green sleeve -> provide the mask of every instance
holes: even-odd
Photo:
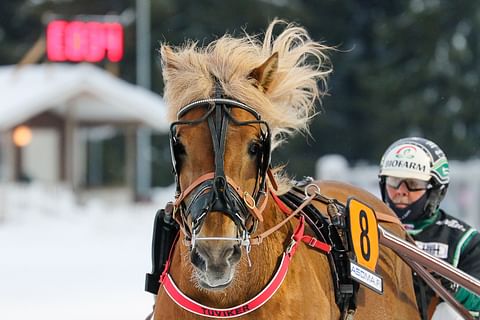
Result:
[[[458,263],[458,268],[475,278],[480,280],[480,234],[474,229],[472,228],[464,234],[463,241],[461,241],[456,251],[461,252],[457,261]],[[480,297],[464,288],[460,287],[454,295],[455,299],[463,305],[467,310],[476,312],[480,311]]]
[[[461,303],[464,307],[470,311],[480,311],[480,297],[464,288],[460,287],[454,296],[457,301]]]

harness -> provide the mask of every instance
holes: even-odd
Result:
[[[359,288],[359,284],[353,281],[350,275],[350,256],[351,250],[345,235],[346,227],[344,218],[345,206],[337,200],[326,197],[319,192],[314,199],[327,205],[328,219],[312,204],[307,205],[303,210],[304,216],[307,223],[317,238],[331,246],[332,250],[327,256],[329,263],[335,291],[335,300],[338,307],[342,314],[341,320],[354,314],[356,309],[356,296]],[[308,178],[286,193],[278,198],[292,209],[298,207],[304,201],[302,194],[306,193],[305,189],[313,179]]]
[[[225,240],[238,241],[245,249],[248,258],[251,244],[260,244],[265,237],[274,232],[294,217],[298,217],[299,223],[292,237],[292,241],[283,254],[280,265],[271,282],[257,297],[243,305],[239,310],[213,310],[210,316],[215,317],[217,312],[226,312],[228,316],[239,316],[253,304],[257,308],[268,300],[282,282],[291,259],[300,240],[327,254],[335,290],[335,300],[342,315],[342,319],[352,319],[356,308],[356,295],[359,285],[351,279],[349,261],[353,256],[345,221],[345,206],[337,200],[325,197],[320,192],[310,195],[306,183],[298,185],[286,194],[279,197],[270,192],[277,204],[288,217],[278,225],[253,238],[258,222],[263,220],[262,213],[266,206],[268,197],[268,180],[274,185],[274,178],[268,179],[271,150],[271,134],[268,125],[253,108],[240,102],[225,98],[217,80],[215,91],[215,98],[196,101],[182,108],[178,113],[178,120],[170,125],[170,146],[177,189],[174,203],[169,204],[164,210],[158,210],[155,220],[152,247],[153,272],[146,277],[146,291],[157,294],[161,282],[165,287],[173,288],[174,284],[168,275],[169,261],[168,257],[171,252],[180,231],[185,234],[185,244],[193,249],[197,241],[208,240]],[[226,136],[229,125],[241,126],[248,125],[258,125],[261,129],[256,179],[253,190],[244,190],[230,177],[225,174],[224,168]],[[181,157],[181,143],[176,129],[180,126],[194,126],[206,121],[210,132],[214,156],[214,170],[199,177],[183,190],[180,183]],[[443,299],[455,301],[429,273],[416,260],[420,255],[415,247],[408,248],[402,239],[398,239],[379,226],[380,234],[380,243],[392,249],[420,275],[421,275]],[[236,237],[197,237],[208,214],[213,211],[223,212],[231,218],[237,227]],[[450,280],[460,279],[476,292],[480,292],[480,283],[463,275],[438,262],[425,257],[424,265],[435,271],[440,270],[449,275]],[[198,120],[181,120],[187,113],[196,108],[203,108],[205,112]],[[233,109],[241,109],[252,115],[255,120],[241,121],[234,118]],[[327,216],[323,215],[309,202],[320,201],[327,206]],[[313,232],[314,237],[303,234],[305,221]],[[384,221],[398,223],[387,216]],[[464,310],[464,316],[469,319],[468,312]],[[182,297],[189,302],[189,297]]]
[[[292,236],[291,241],[280,258],[279,266],[270,281],[260,293],[248,301],[234,307],[225,309],[216,309],[205,306],[185,296],[177,287],[168,273],[171,258],[164,255],[168,248],[171,255],[178,236],[178,229],[170,229],[170,236],[159,235],[167,230],[163,226],[165,219],[156,219],[163,227],[156,227],[157,233],[154,238],[170,239],[170,247],[164,244],[158,248],[152,248],[154,257],[161,257],[165,260],[155,263],[153,272],[147,275],[145,290],[157,295],[160,284],[171,298],[181,307],[193,313],[208,317],[223,318],[230,318],[246,314],[260,307],[269,300],[280,286],[285,278],[291,261],[300,241],[326,254],[330,265],[335,291],[335,300],[342,315],[341,319],[351,319],[356,309],[355,301],[358,285],[354,283],[348,273],[349,268],[347,250],[335,226],[326,218],[310,203],[315,200],[328,203],[330,212],[333,217],[339,218],[339,210],[343,210],[343,205],[336,200],[327,198],[316,192],[311,195],[306,200],[303,194],[309,194],[307,185],[299,186],[284,195],[280,196],[270,193],[279,207],[288,217],[280,224],[282,225],[294,217],[298,217],[299,222]],[[263,239],[278,229],[277,226],[251,239],[252,244],[260,244]],[[162,210],[157,215],[170,217],[165,220],[171,221],[171,205],[167,206],[168,211]],[[304,235],[305,221],[313,231],[315,236]],[[154,254],[158,249],[163,254]],[[153,244],[159,244],[154,239]]]
[[[277,273],[284,271],[282,280],[275,283],[279,286],[283,280],[290,260],[300,240],[327,253],[335,289],[335,301],[343,314],[353,313],[355,309],[355,294],[358,288],[349,276],[347,247],[336,228],[343,228],[338,212],[345,209],[338,202],[322,197],[318,191],[307,200],[308,190],[302,190],[300,186],[279,198],[271,191],[272,196],[288,217],[278,225],[255,237],[250,236],[257,230],[258,221],[263,221],[262,213],[266,206],[268,197],[267,181],[276,185],[272,174],[268,180],[271,149],[271,136],[269,126],[254,109],[240,102],[224,98],[219,84],[216,83],[215,98],[195,101],[182,108],[177,114],[178,121],[173,122],[170,127],[170,144],[173,168],[176,182],[176,191],[175,202],[164,210],[160,210],[156,215],[152,245],[153,272],[146,275],[145,290],[157,294],[160,285],[158,280],[167,288],[173,288],[167,275],[169,263],[168,254],[173,246],[179,230],[185,234],[184,244],[193,249],[197,241],[208,240],[228,240],[237,241],[244,247],[248,257],[252,244],[260,244],[264,238],[277,230],[295,216],[299,217],[299,224],[295,233],[292,237],[292,242],[285,251]],[[224,167],[226,136],[229,124],[236,126],[256,125],[260,127],[259,152],[257,158],[257,172],[255,186],[251,192],[244,190],[231,178],[225,174]],[[214,156],[214,170],[199,177],[183,190],[180,183],[181,157],[181,141],[177,131],[180,126],[195,126],[207,121],[211,138]],[[229,216],[237,227],[237,236],[232,238],[218,237],[199,237],[198,234],[208,214],[213,211],[219,211]],[[329,222],[314,206],[308,204],[314,199],[328,202],[329,207],[335,212],[336,225]],[[253,120],[243,121],[236,119],[232,111],[238,108],[253,115]],[[204,113],[200,118],[192,120],[183,120],[184,115],[195,109],[203,109]],[[305,220],[314,233],[315,237],[303,234]],[[186,224],[190,217],[191,225]]]
[[[269,170],[270,164],[271,133],[268,125],[253,108],[238,101],[224,98],[219,85],[217,84],[215,98],[195,101],[180,109],[177,115],[179,120],[172,123],[170,129],[170,141],[173,169],[176,181],[176,193],[174,202],[158,212],[155,221],[152,249],[153,269],[151,274],[147,274],[145,289],[149,292],[156,294],[161,283],[180,299],[181,295],[168,275],[169,262],[168,257],[180,230],[185,236],[184,244],[194,249],[197,241],[210,240],[225,240],[236,241],[244,247],[248,260],[251,245],[260,245],[262,240],[277,230],[294,217],[299,217],[299,224],[290,244],[282,255],[280,266],[273,279],[262,292],[268,291],[273,294],[282,282],[299,241],[303,242],[327,254],[335,291],[335,300],[343,319],[352,319],[356,309],[356,296],[359,286],[358,282],[352,280],[350,260],[354,257],[344,215],[346,206],[335,199],[331,199],[322,195],[319,190],[311,194],[308,189],[312,180],[300,183],[287,193],[279,197],[268,191],[269,183],[274,189],[275,181]],[[260,128],[256,179],[252,190],[244,190],[230,177],[225,174],[224,165],[226,139],[229,125],[238,126],[254,125]],[[179,174],[182,166],[182,146],[178,131],[179,126],[195,126],[207,122],[210,134],[214,156],[214,170],[203,174],[182,190]],[[199,237],[200,230],[208,214],[214,211],[222,212],[231,218],[237,227],[237,236],[229,238],[213,236],[207,237]],[[287,216],[281,223],[257,236],[251,236],[255,233],[259,221],[263,221],[262,213],[266,206],[268,198],[268,192]],[[224,311],[228,318],[232,313],[250,312],[268,300],[272,295],[261,295],[234,310],[213,310],[205,306],[196,305],[191,311],[205,310],[217,316]],[[252,116],[253,120],[243,121],[234,118],[234,109],[241,109]],[[188,120],[181,119],[194,109],[203,109],[204,113],[198,119]],[[309,202],[320,201],[327,207],[327,215],[323,214]],[[315,236],[303,235],[304,223],[308,224]]]
[[[250,312],[264,304],[276,291],[285,277],[290,262],[300,240],[325,253],[329,261],[335,292],[335,301],[342,315],[340,319],[352,319],[356,309],[356,296],[359,285],[352,277],[350,260],[355,258],[351,245],[344,214],[346,207],[337,200],[325,197],[311,180],[300,183],[287,193],[278,197],[267,187],[271,184],[274,189],[275,181],[270,172],[271,136],[269,126],[254,109],[240,102],[224,98],[218,83],[215,98],[196,101],[182,108],[177,115],[179,120],[172,123],[170,129],[170,144],[173,168],[177,188],[174,202],[168,204],[166,208],[158,211],[155,220],[152,244],[152,273],[147,275],[145,286],[146,291],[157,294],[161,283],[167,292],[177,303],[181,300],[188,303],[179,305],[196,314],[202,309],[206,316],[230,318]],[[182,295],[168,274],[169,264],[169,255],[172,251],[180,230],[185,236],[184,244],[193,250],[197,241],[208,240],[224,240],[237,241],[245,250],[248,260],[251,245],[260,245],[262,240],[280,228],[294,217],[298,218],[299,222],[290,243],[285,250],[280,261],[280,266],[270,282],[255,298],[233,309],[215,309],[193,303],[191,299]],[[226,138],[229,125],[238,126],[258,126],[260,130],[256,155],[257,163],[257,175],[252,190],[245,190],[230,177],[225,174],[224,167]],[[205,121],[208,125],[214,153],[214,170],[199,177],[182,191],[180,177],[182,144],[177,130],[179,126],[196,126]],[[237,228],[237,234],[233,237],[199,237],[200,230],[208,214],[214,211],[222,212],[233,220]],[[259,235],[253,237],[259,221],[263,221],[263,211],[266,206],[269,193],[287,217],[280,223]],[[419,274],[425,279],[430,275],[422,267],[410,260],[404,250],[397,248],[396,252]],[[397,240],[380,227],[380,241],[393,249]],[[240,109],[252,115],[253,120],[243,121],[236,119],[233,110]],[[193,109],[203,109],[204,113],[200,118],[192,120],[181,119]],[[324,215],[310,203],[318,200],[326,206],[328,215]],[[305,223],[310,227],[314,236],[304,235]],[[384,214],[383,221],[392,222],[392,218]],[[309,189],[312,185],[315,189],[313,193]]]
[[[178,235],[179,225],[175,224],[168,228],[165,221],[173,221],[171,212],[172,206],[168,205],[166,210],[160,210],[157,214],[154,238],[152,246],[152,257],[163,260],[154,262],[152,274],[147,274],[145,290],[156,295],[161,283],[168,295],[181,306],[189,311],[204,316],[227,317],[244,314],[252,311],[259,307],[272,297],[285,278],[290,263],[300,241],[326,254],[329,263],[335,291],[335,301],[342,315],[340,319],[352,319],[356,309],[356,296],[359,286],[351,277],[349,273],[349,249],[342,230],[345,226],[343,214],[345,207],[335,199],[328,198],[317,192],[305,200],[309,192],[307,183],[312,180],[305,180],[283,196],[277,196],[272,192],[270,193],[278,206],[287,216],[282,225],[294,217],[299,217],[299,223],[292,236],[292,241],[281,257],[279,266],[272,279],[258,295],[242,304],[229,309],[213,309],[195,302],[182,294],[168,274],[170,260],[167,253],[172,251]],[[262,240],[279,228],[279,225],[251,239],[252,244],[260,244]],[[319,201],[327,205],[327,209],[330,219],[328,219],[310,202]],[[314,236],[304,235],[304,222],[313,231]],[[160,237],[164,242],[157,241]]]

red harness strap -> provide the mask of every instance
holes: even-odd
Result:
[[[301,240],[308,245],[317,249],[325,253],[329,254],[332,248],[331,245],[330,245],[315,238],[311,236],[305,235],[304,235]]]
[[[310,246],[322,251],[323,252],[328,254],[331,250],[331,246],[328,244],[308,235],[304,235],[301,239],[303,242]],[[275,202],[281,210],[283,212],[288,216],[293,212],[273,191],[269,193],[272,195],[272,196]],[[300,239],[296,239],[297,241]]]
[[[272,191],[270,193],[273,198],[275,202],[281,210],[283,212],[288,216],[293,212],[276,194]]]
[[[313,247],[318,248],[326,253],[330,252],[330,246],[319,241],[309,236],[304,235],[305,223],[304,217],[301,215],[297,228],[292,236],[292,240],[290,244],[283,253],[281,263],[273,277],[266,287],[253,298],[242,304],[229,308],[221,309],[209,307],[201,304],[185,295],[175,284],[168,271],[169,270],[170,258],[165,269],[160,279],[161,284],[168,295],[178,306],[192,313],[211,318],[232,318],[247,314],[259,308],[269,300],[277,291],[283,282],[288,271],[289,265],[296,251],[298,245],[298,241],[302,240]]]

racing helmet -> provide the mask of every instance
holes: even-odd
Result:
[[[418,212],[412,212],[412,217],[419,218],[425,218],[431,216],[438,208],[446,193],[449,183],[449,168],[448,161],[445,154],[438,145],[428,139],[417,137],[411,137],[398,140],[390,145],[382,157],[380,164],[379,177],[379,183],[383,201],[388,203],[388,196],[385,190],[385,184],[386,176],[390,176],[400,178],[408,178],[421,180],[429,183],[425,196],[425,202],[422,208],[418,208]],[[398,211],[392,208],[397,214],[402,219]]]

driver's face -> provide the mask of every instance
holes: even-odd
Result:
[[[409,181],[404,180],[399,183],[396,187],[388,183],[388,178],[387,176],[386,191],[389,197],[395,205],[396,207],[400,208],[404,208],[413,203],[423,196],[426,192],[426,188],[424,189],[415,189],[413,192],[408,186]]]

